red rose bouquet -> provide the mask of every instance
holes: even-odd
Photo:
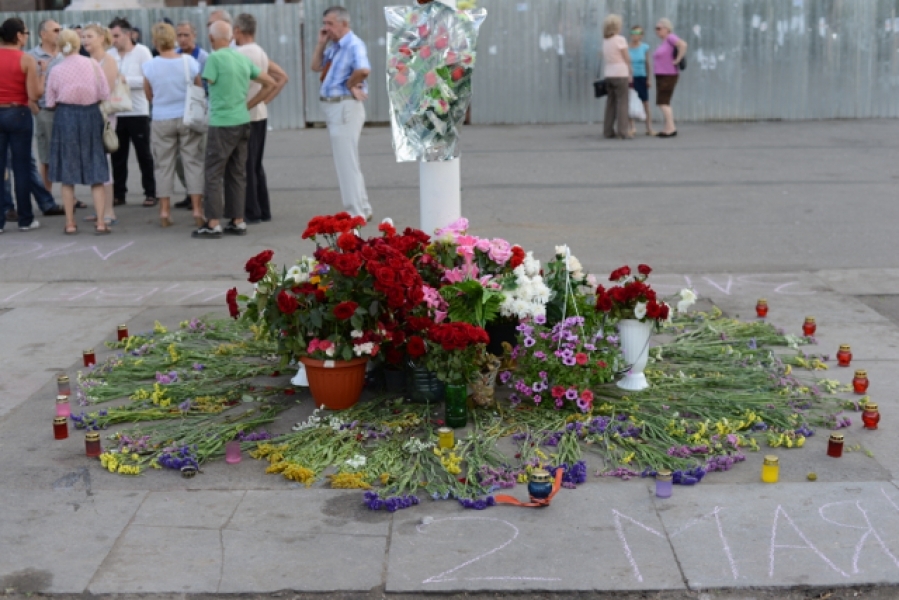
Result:
[[[441,381],[453,385],[469,383],[475,379],[486,359],[486,345],[489,341],[488,335],[482,328],[462,322],[449,322],[431,325],[424,336],[416,335],[410,336],[407,346],[409,356],[422,362],[425,367],[436,374]]]
[[[638,266],[636,275],[632,274],[629,266],[624,266],[612,272],[608,280],[617,284],[607,290],[600,284],[596,290],[596,310],[617,319],[636,319],[641,321],[652,320],[658,322],[669,319],[671,312],[669,305],[663,301],[658,300],[656,292],[645,282],[652,270],[648,265],[642,264]]]

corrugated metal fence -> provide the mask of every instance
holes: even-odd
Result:
[[[676,33],[689,42],[688,69],[684,71],[673,102],[678,118],[692,120],[870,118],[899,116],[899,0],[479,0],[489,13],[481,32],[472,119],[478,124],[586,122],[601,120],[603,101],[593,100],[591,84],[597,73],[602,20],[610,11],[623,15],[626,27],[640,23],[648,33],[646,41],[653,49],[658,41],[651,32],[656,19],[666,16],[674,22]],[[308,69],[323,10],[334,3],[345,5],[352,13],[354,30],[367,42],[373,69],[368,114],[369,121],[388,122],[388,106],[384,73],[386,33],[383,6],[405,3],[398,0],[305,0],[306,36],[301,43],[303,4],[227,6],[232,15],[247,11],[259,19],[257,40],[291,76],[291,81],[272,106],[268,123],[275,129],[297,128],[323,119],[318,103],[319,76]],[[40,19],[51,17],[63,23],[100,22],[106,24],[116,15],[125,16],[147,36],[151,25],[166,15],[175,22],[189,19],[200,31],[201,45],[205,45],[205,21],[210,8],[174,8],[144,10],[18,13],[35,32]],[[14,15],[0,12],[0,21]]]
[[[274,129],[287,129],[303,127],[305,123],[303,112],[301,37],[302,7],[296,4],[278,5],[246,5],[219,7],[227,9],[233,17],[242,12],[253,14],[257,20],[257,43],[264,48],[271,58],[290,75],[290,81],[271,106],[269,112],[269,125]],[[30,31],[38,32],[38,24],[42,19],[51,18],[64,25],[96,22],[106,26],[117,16],[126,17],[132,25],[141,29],[144,43],[150,45],[150,30],[153,24],[166,17],[176,24],[181,21],[191,21],[198,31],[198,45],[208,49],[206,30],[207,15],[216,7],[206,8],[177,8],[106,11],[47,11],[12,13],[0,13],[0,22],[11,16],[18,16],[24,20]],[[40,43],[36,32],[29,41],[34,44]]]
[[[646,42],[654,49],[659,41],[652,32],[655,21],[662,16],[673,20],[676,32],[690,44],[687,70],[683,72],[673,102],[678,118],[692,120],[869,118],[899,116],[899,0],[480,0],[479,5],[488,9],[488,17],[481,31],[471,120],[478,124],[584,122],[601,120],[603,101],[593,100],[591,84],[597,73],[602,20],[610,11],[623,15],[626,27],[640,23],[648,33]],[[354,30],[368,43],[373,69],[368,120],[384,122],[389,119],[384,77],[386,27],[382,7],[402,3],[395,0],[341,0],[352,14]],[[309,121],[322,120],[317,103],[318,82],[316,74],[307,74],[306,114]],[[309,34],[316,32],[323,10],[336,0],[305,0]],[[315,45],[314,34],[305,39],[307,57]]]

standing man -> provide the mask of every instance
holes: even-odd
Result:
[[[208,58],[201,77],[209,83],[209,123],[205,167],[205,196],[204,205],[207,222],[192,233],[192,237],[214,239],[222,237],[223,233],[246,235],[245,211],[247,144],[250,132],[250,110],[270,94],[276,83],[247,58],[231,48],[232,27],[224,21],[218,21],[209,26],[209,39],[213,51]],[[251,80],[261,84],[260,92],[248,101],[247,96]],[[230,220],[224,229],[220,223],[223,216]]]
[[[116,18],[109,25],[114,47],[109,52],[117,62],[120,76],[125,78],[129,86],[133,111],[117,113],[116,131],[119,142],[119,149],[111,155],[113,174],[113,203],[118,206],[126,204],[128,170],[129,146],[133,142],[138,161],[145,198],[143,206],[152,207],[157,205],[153,159],[151,154],[149,105],[144,90],[142,65],[152,59],[149,49],[142,44],[134,45],[131,35],[132,27],[125,18]]]
[[[367,85],[365,81],[371,72],[365,43],[350,30],[350,15],[345,8],[336,6],[326,9],[317,44],[312,59],[311,70],[321,73],[320,103],[325,115],[344,208],[353,216],[364,216],[369,222],[373,216],[360,166],[358,145],[366,114],[363,102],[367,99]]]
[[[197,45],[196,41],[197,33],[193,24],[189,21],[181,21],[176,28],[176,37],[178,45],[177,53],[190,55],[197,60],[200,66],[201,75],[208,57],[208,53]],[[187,190],[183,167],[179,151],[176,156],[176,173],[183,187]],[[176,208],[192,209],[192,201],[188,194],[182,201],[175,203]],[[204,133],[201,139],[200,150],[201,154],[205,156],[206,136]],[[208,87],[204,81],[204,88]]]
[[[238,52],[249,58],[260,71],[269,75],[275,83],[275,88],[250,111],[250,137],[248,142],[245,215],[248,223],[271,222],[271,210],[263,159],[267,128],[267,106],[281,91],[288,81],[287,75],[277,64],[270,60],[265,51],[255,42],[256,20],[252,15],[244,13],[237,16],[234,24],[233,35]],[[261,86],[255,82],[250,85],[247,100],[251,99],[259,93]]]

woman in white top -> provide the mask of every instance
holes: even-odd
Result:
[[[119,76],[118,69],[115,59],[107,53],[107,49],[112,45],[112,38],[109,30],[98,24],[88,24],[81,32],[82,46],[99,65],[108,82],[109,90],[114,90],[116,80]],[[117,223],[113,199],[112,180],[111,176],[104,186],[106,196],[105,213],[105,221],[107,225],[113,225]],[[116,116],[113,114],[104,116],[114,131],[116,126]],[[92,222],[98,220],[98,215],[89,215],[83,220]],[[112,172],[110,163],[110,173]]]
[[[172,226],[170,200],[174,192],[175,168],[176,155],[179,150],[184,168],[187,191],[192,200],[194,218],[198,225],[203,225],[204,221],[201,204],[204,182],[204,157],[199,149],[203,135],[192,130],[183,123],[185,101],[191,85],[200,85],[199,75],[200,71],[199,63],[191,56],[176,53],[176,36],[174,28],[166,23],[157,23],[152,29],[153,43],[160,55],[142,65],[144,76],[144,90],[148,99],[152,102],[152,147],[157,195],[160,202],[160,220],[162,227]]]
[[[603,26],[603,73],[606,83],[607,95],[604,122],[604,137],[609,138],[616,137],[614,124],[617,120],[617,137],[621,139],[632,139],[630,132],[630,122],[628,108],[628,90],[633,78],[632,67],[627,40],[620,34],[622,27],[622,19],[619,15],[611,14],[604,19]]]

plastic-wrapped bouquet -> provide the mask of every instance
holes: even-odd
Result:
[[[478,31],[486,16],[486,9],[468,11],[456,10],[440,2],[429,2],[424,5],[385,7],[388,33],[387,48],[387,77],[394,148],[399,162],[449,160],[458,156],[458,127],[463,121],[470,102]]]

